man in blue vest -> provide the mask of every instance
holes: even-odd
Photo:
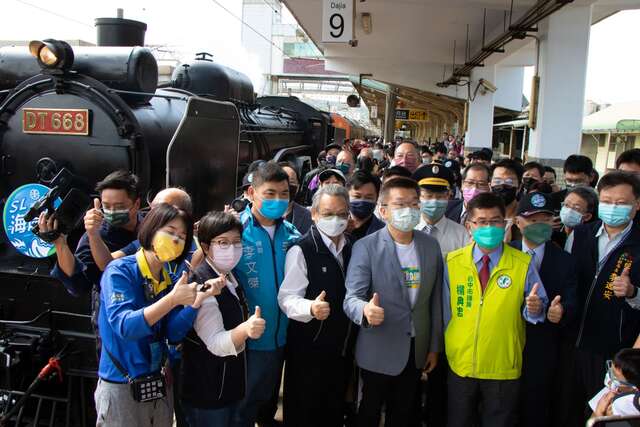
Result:
[[[282,219],[289,205],[289,176],[276,162],[267,162],[254,171],[248,193],[251,203],[241,215],[241,221],[244,227],[242,238],[243,248],[243,255],[234,272],[245,293],[248,307],[260,306],[266,323],[266,329],[261,338],[248,343],[247,360],[247,387],[244,398],[239,404],[235,425],[253,427],[260,406],[269,401],[276,390],[276,385],[281,376],[284,345],[286,341],[287,318],[278,306],[277,295],[284,276],[285,258],[287,250],[299,239],[300,235],[293,225]]]

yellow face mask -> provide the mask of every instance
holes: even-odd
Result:
[[[182,253],[184,249],[185,243],[184,239],[179,238],[163,231],[157,231],[152,242],[153,251],[159,260],[164,263],[171,261],[179,257]]]

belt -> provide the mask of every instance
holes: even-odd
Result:
[[[124,384],[128,384],[128,382],[126,381],[122,382],[118,381],[114,381],[110,380],[100,377],[100,380],[106,382],[106,383],[122,385]]]

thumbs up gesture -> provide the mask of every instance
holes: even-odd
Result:
[[[311,305],[311,312],[312,316],[318,320],[325,320],[330,314],[330,307],[329,303],[325,301],[326,296],[326,292],[323,290],[316,298]]]
[[[261,316],[261,310],[259,306],[255,306],[255,312],[248,320],[244,322],[245,328],[245,332],[248,337],[252,339],[257,339],[261,337],[264,332],[266,326],[266,322]]]
[[[558,323],[561,321],[563,314],[563,307],[561,301],[561,296],[557,295],[552,301],[549,307],[547,314],[547,318],[550,322],[554,323]]]
[[[186,271],[184,271],[181,277],[173,287],[171,291],[171,296],[172,302],[174,307],[180,305],[186,306],[188,305],[192,305],[195,303],[197,291],[197,283],[193,282],[188,284],[188,277]]]
[[[634,287],[631,282],[630,277],[630,270],[628,266],[622,271],[621,275],[616,276],[612,283],[613,287],[614,295],[617,297],[624,297],[628,298],[633,296],[634,291]]]
[[[363,311],[369,325],[374,326],[378,326],[382,324],[384,320],[384,309],[380,306],[379,297],[378,293],[374,293],[371,299],[365,306]]]
[[[89,237],[94,237],[99,236],[100,229],[104,218],[101,209],[101,204],[100,199],[96,198],[94,200],[94,207],[88,210],[84,218],[84,223],[85,229]]]
[[[538,315],[542,310],[542,302],[540,298],[537,294],[540,286],[539,283],[535,283],[530,293],[526,298],[526,304],[527,310],[530,315]]]

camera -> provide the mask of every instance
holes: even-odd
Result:
[[[236,212],[240,213],[244,211],[248,205],[250,201],[249,200],[244,198],[245,197],[240,197],[235,199],[231,202],[231,206]]]

